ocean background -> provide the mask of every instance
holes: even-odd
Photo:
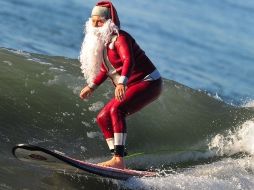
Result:
[[[78,96],[81,89],[85,83],[77,60],[84,35],[84,24],[89,17],[92,8],[96,2],[91,0],[0,0],[0,148],[0,189],[134,189],[198,189],[227,190],[238,189],[251,190],[254,186],[254,50],[254,2],[250,0],[171,0],[149,1],[143,0],[121,1],[112,0],[120,17],[122,29],[130,33],[157,67],[164,79],[164,89],[161,97],[143,110],[127,119],[128,127],[127,146],[130,154],[142,153],[126,159],[128,167],[136,169],[151,169],[161,174],[155,178],[134,178],[124,182],[84,174],[66,173],[23,163],[12,156],[11,149],[16,143],[28,143],[63,152],[76,158],[96,162],[104,160],[109,156],[107,148],[95,121],[96,114],[112,96],[112,84],[108,81],[99,88],[90,100],[81,101]]]

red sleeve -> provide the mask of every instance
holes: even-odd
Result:
[[[129,78],[130,75],[134,65],[134,61],[133,56],[132,46],[130,41],[127,36],[121,35],[119,36],[118,36],[116,41],[115,44],[116,49],[121,59],[123,64],[122,69],[121,76],[125,76],[125,77]]]
[[[101,67],[99,72],[94,80],[94,84],[97,86],[98,86],[106,80],[108,76],[107,73],[107,71],[104,65],[105,64],[101,64]]]

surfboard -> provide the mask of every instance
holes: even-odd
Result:
[[[27,144],[17,144],[12,150],[13,155],[18,159],[22,161],[30,163],[30,164],[42,166],[50,168],[55,168],[64,170],[71,167],[77,170],[80,170],[90,174],[98,175],[104,177],[116,179],[121,180],[126,180],[133,177],[155,177],[157,172],[143,171],[128,169],[121,169],[109,167],[99,166],[96,164],[76,159],[66,155],[63,153],[56,150],[50,150],[38,146]]]

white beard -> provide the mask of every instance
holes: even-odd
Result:
[[[81,67],[82,73],[83,73],[88,85],[93,83],[94,80],[98,73],[99,73],[101,65],[103,61],[103,51],[106,46],[110,41],[113,33],[117,33],[118,35],[119,30],[117,26],[115,25],[111,19],[107,20],[102,27],[93,27],[92,24],[91,18],[86,22],[85,29],[85,37],[83,41],[80,53],[80,55],[79,59],[81,63]]]

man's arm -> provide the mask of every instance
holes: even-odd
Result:
[[[115,46],[118,53],[121,59],[123,64],[121,73],[121,77],[120,77],[118,82],[119,84],[123,84],[126,86],[127,83],[133,69],[134,65],[134,57],[131,44],[126,36],[122,35],[120,35],[117,39],[116,43],[115,41]]]
[[[108,75],[107,76],[107,71],[104,65],[105,64],[101,64],[101,67],[99,72],[92,83],[87,85],[94,90],[107,79]]]

